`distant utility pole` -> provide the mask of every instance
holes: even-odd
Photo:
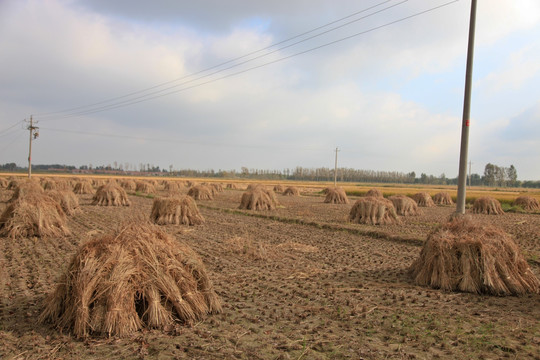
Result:
[[[458,186],[458,193],[456,211],[457,214],[465,214],[466,186],[467,163],[468,157],[468,147],[470,120],[470,107],[471,99],[472,77],[474,50],[474,42],[475,32],[476,14],[477,0],[472,0],[471,7],[469,32],[467,60],[464,102],[463,116],[462,121],[462,130],[460,156]]]
[[[27,128],[29,131],[29,146],[28,167],[28,178],[31,178],[31,166],[32,146],[32,140],[37,138],[39,136],[38,127],[34,126],[33,118],[31,114],[29,125]]]
[[[334,179],[334,187],[337,187],[337,166],[338,152],[340,151],[338,147],[336,147],[335,152],[335,162]]]

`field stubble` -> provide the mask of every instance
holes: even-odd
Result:
[[[179,325],[162,332],[153,330],[140,332],[128,338],[90,338],[81,341],[45,325],[35,324],[45,295],[54,288],[55,282],[80,244],[91,238],[110,231],[129,218],[149,217],[153,199],[130,195],[131,207],[111,207],[91,206],[91,196],[79,195],[82,212],[70,218],[68,224],[73,234],[64,238],[32,239],[0,239],[0,354],[1,358],[95,358],[284,359],[477,358],[540,358],[540,298],[539,294],[520,297],[491,297],[460,293],[447,293],[414,285],[407,273],[408,267],[419,254],[421,243],[430,231],[451,214],[453,207],[422,208],[423,215],[404,218],[401,225],[371,226],[346,223],[351,205],[324,204],[321,196],[277,197],[281,205],[275,210],[263,212],[237,210],[243,191],[227,190],[212,200],[197,202],[206,220],[205,224],[193,227],[174,225],[162,226],[166,231],[193,248],[201,255],[217,291],[224,303],[224,313],[209,316],[192,327]],[[514,236],[538,277],[540,269],[540,216],[509,213],[502,216],[474,215],[485,221],[496,223]],[[0,200],[9,199],[9,191],[2,190]]]

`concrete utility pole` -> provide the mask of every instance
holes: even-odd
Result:
[[[471,178],[471,169],[472,163],[473,162],[469,161],[469,166],[468,177],[469,189],[472,185]]]
[[[340,151],[338,147],[336,147],[335,152],[335,162],[334,179],[334,187],[337,187],[337,164],[338,152]]]
[[[470,107],[471,99],[472,77],[473,66],[476,14],[477,0],[472,0],[471,7],[468,46],[467,61],[466,74],[462,128],[458,184],[458,192],[456,212],[458,214],[465,214],[466,186],[468,151],[468,145],[470,121]]]
[[[34,126],[33,118],[31,114],[29,125],[27,128],[29,131],[29,146],[28,167],[28,178],[31,178],[31,166],[32,146],[32,140],[37,138],[39,136],[38,127]]]

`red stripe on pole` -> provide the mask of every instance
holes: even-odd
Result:
[[[469,127],[467,126],[470,126],[470,120],[466,120],[465,125],[465,126]]]

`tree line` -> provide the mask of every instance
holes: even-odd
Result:
[[[74,166],[57,164],[47,165],[32,165],[33,170],[50,171],[60,171],[76,173],[81,172],[98,174],[106,171],[120,174],[130,174],[137,173],[142,175],[157,174],[182,177],[238,178],[246,179],[271,180],[328,181],[334,181],[334,169],[325,167],[313,168],[307,168],[299,166],[291,169],[276,170],[258,169],[243,167],[239,170],[200,170],[190,169],[174,170],[171,164],[168,170],[149,164],[140,164],[138,169],[134,166],[128,166],[115,162],[114,165],[101,166],[83,165],[78,168]],[[408,184],[457,185],[458,178],[448,178],[444,173],[438,176],[421,173],[419,177],[414,171],[408,173],[393,171],[380,171],[349,168],[337,168],[337,179],[341,182],[356,182]],[[489,163],[485,167],[483,176],[475,173],[468,176],[468,184],[472,186],[509,187],[519,187],[540,188],[540,181],[518,181],[517,171],[514,165],[504,167]],[[27,171],[26,167],[19,167],[14,163],[7,163],[0,166],[0,170],[7,171]]]

